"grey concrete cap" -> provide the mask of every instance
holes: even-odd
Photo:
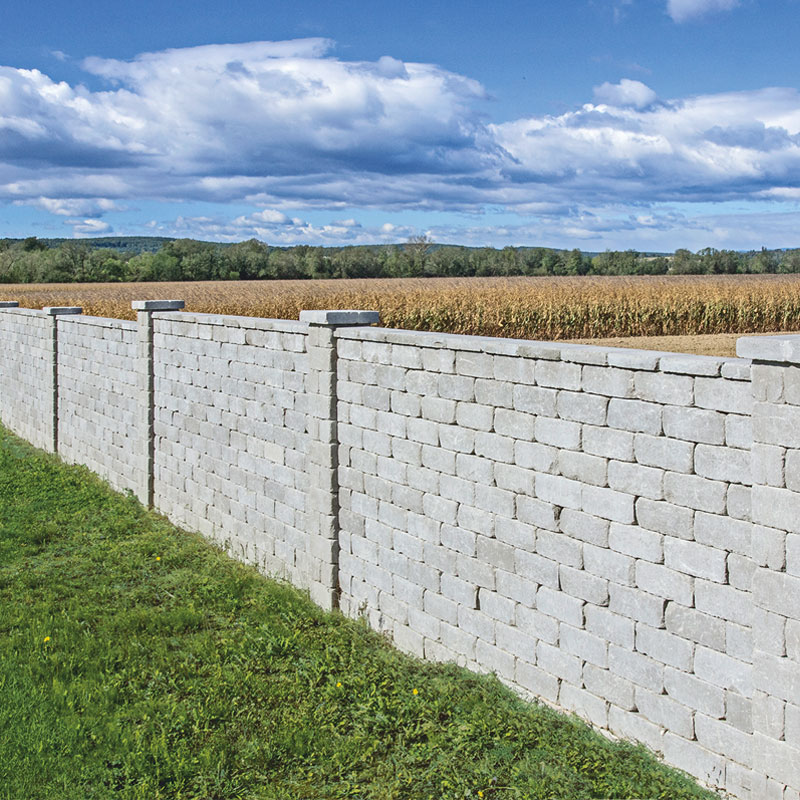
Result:
[[[311,325],[334,326],[355,326],[375,324],[379,322],[379,312],[367,310],[302,310],[299,316],[299,320]]]
[[[82,307],[45,307],[41,310],[47,314],[52,316],[59,315],[76,315],[84,313]]]
[[[744,337],[737,340],[736,352],[738,357],[761,361],[800,363],[800,335],[785,335],[783,336],[764,336]]]
[[[15,308],[19,307],[19,303],[16,301],[0,301],[0,308]]]
[[[148,311],[152,312],[159,311],[164,311],[179,310],[185,308],[185,301],[181,300],[140,300],[131,302],[131,309],[138,311]]]

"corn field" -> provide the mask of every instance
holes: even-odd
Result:
[[[800,330],[800,275],[740,275],[736,276],[647,276],[552,278],[548,277],[405,279],[83,284],[8,284],[0,287],[0,299],[18,300],[23,307],[40,308],[46,305],[79,305],[90,315],[133,319],[130,302],[135,299],[184,299],[189,311],[289,319],[297,319],[301,309],[378,309],[385,327],[503,337],[552,340],[560,339],[741,333]]]

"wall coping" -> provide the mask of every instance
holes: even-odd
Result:
[[[255,330],[261,330],[303,334],[308,335],[308,325],[294,320],[284,320],[259,317],[240,316],[194,312],[183,312],[178,315],[170,313],[154,312],[153,316],[154,320],[170,322],[174,324],[198,324]]]
[[[800,364],[800,335],[756,336],[737,339],[737,355],[754,360]]]
[[[152,312],[159,311],[164,311],[179,310],[183,309],[185,305],[185,301],[181,300],[138,300],[131,303],[131,308],[136,311]]]
[[[368,310],[301,310],[299,317],[300,322],[311,325],[330,326],[357,326],[370,325],[379,323],[379,312]]]
[[[708,377],[719,376],[742,380],[749,380],[750,359],[717,357],[562,342],[514,339],[398,329],[365,327],[340,329],[335,332],[337,338],[402,345],[520,357],[649,371],[654,371]]]
[[[42,312],[48,316],[67,315],[75,315],[82,314],[83,310],[82,307],[52,306],[47,307],[43,307]]]
[[[88,325],[107,328],[118,328],[133,331],[137,330],[137,323],[134,321],[120,319],[87,315],[76,315],[67,317],[63,320],[63,324]]]

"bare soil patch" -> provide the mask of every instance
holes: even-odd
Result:
[[[744,334],[739,333],[694,335],[635,337],[591,339],[589,338],[570,340],[575,343],[583,344],[684,353],[700,355],[731,357],[736,357],[736,341],[743,336],[768,335],[780,335],[781,331],[772,333]]]

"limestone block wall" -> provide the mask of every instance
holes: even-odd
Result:
[[[117,490],[135,490],[137,480],[135,454],[137,442],[136,413],[137,396],[136,369],[136,323],[95,317],[69,315],[58,319],[57,357],[58,369],[58,451],[67,462],[84,464],[105,479]]]
[[[234,554],[306,589],[308,585],[305,557],[306,465],[308,446],[306,388],[308,369],[306,348],[307,326],[289,322],[183,313],[154,315],[153,339],[155,374],[155,451],[154,504],[176,523],[227,544]]]
[[[3,377],[2,390],[2,421],[9,429],[38,447],[48,450],[53,450],[53,424],[54,420],[53,397],[53,319],[40,311],[10,307],[0,310],[0,373]]]
[[[424,658],[456,660],[474,669],[494,671],[504,680],[619,735],[638,739],[705,782],[741,793],[749,787],[751,761],[752,633],[750,530],[751,363],[747,361],[372,329],[338,331],[342,608],[351,615],[366,614],[374,627],[389,632],[399,646]]]
[[[600,728],[644,743],[701,780],[749,800],[800,800],[800,336],[741,338],[737,360],[662,353],[379,329],[375,312],[303,311],[298,322],[184,313],[181,301],[140,301],[136,324],[75,316],[81,309],[22,310],[0,301],[0,420],[32,443],[90,467],[184,526],[227,544],[232,553],[307,590],[318,605],[365,617],[403,649],[428,659],[457,661],[475,670],[492,671],[518,690],[576,713]]]
[[[800,337],[762,337],[739,340],[738,351],[753,358],[753,464],[752,545],[755,570],[752,587],[754,644],[754,694],[753,709],[755,782],[753,789],[753,798],[797,798],[800,787],[800,493]],[[796,791],[783,790],[788,785]]]

